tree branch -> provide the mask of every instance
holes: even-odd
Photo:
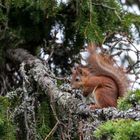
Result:
[[[23,49],[17,49],[13,50],[9,50],[7,53],[9,54],[7,56],[13,61],[19,63],[24,63],[24,70],[26,69],[27,72],[31,79],[28,81],[35,81],[38,85],[50,98],[52,102],[57,102],[58,106],[62,109],[66,110],[67,114],[70,113],[76,116],[76,121],[78,125],[79,119],[79,117],[81,117],[85,120],[83,126],[83,133],[80,127],[80,130],[81,134],[80,134],[83,139],[86,139],[87,137],[91,137],[88,135],[90,134],[92,138],[92,133],[96,125],[96,127],[103,122],[112,119],[124,118],[128,119],[128,118],[136,120],[140,120],[140,107],[138,106],[135,108],[131,108],[130,110],[124,111],[117,110],[116,108],[107,108],[94,110],[90,110],[86,104],[84,103],[82,99],[77,98],[70,93],[61,91],[57,86],[56,81],[57,80],[51,77],[56,77],[49,70],[49,68],[45,66],[41,60],[33,56]],[[55,116],[55,117],[57,121],[54,127],[50,133],[46,138],[47,138],[52,134],[53,134],[56,129],[61,122],[59,120],[57,116]],[[56,113],[54,109],[54,104],[52,108],[54,115],[56,115]],[[86,118],[89,117],[93,119],[91,120],[90,118],[90,123]],[[88,129],[84,129],[85,126]],[[65,129],[64,127],[64,131],[66,131]],[[70,120],[73,121],[75,120]]]

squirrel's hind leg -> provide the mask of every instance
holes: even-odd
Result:
[[[93,94],[92,96],[94,97],[95,103],[94,105],[90,105],[90,108],[93,109],[108,107],[116,107],[117,105],[117,94],[116,92],[112,92],[111,90],[104,88],[106,87],[102,87],[97,89],[96,90],[96,91],[91,94]]]

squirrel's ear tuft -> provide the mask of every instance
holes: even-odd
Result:
[[[95,44],[91,42],[91,43],[88,44],[87,50],[90,54],[96,51],[96,47],[97,48]]]

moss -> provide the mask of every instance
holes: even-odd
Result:
[[[5,97],[0,96],[0,138],[3,140],[15,140],[15,128],[13,122],[11,121],[10,114],[8,114],[8,111],[10,104],[7,98]]]
[[[99,128],[94,132],[94,136],[98,139],[117,140],[136,140],[140,139],[140,123],[139,121],[129,120],[122,119],[118,120],[114,120],[116,121],[110,120],[112,121],[107,121],[107,122],[99,126]]]
[[[134,107],[138,104],[140,104],[140,90],[135,90],[137,91],[130,91],[127,95],[127,96],[118,100],[118,108],[122,110],[126,110],[132,107]]]
[[[37,115],[36,113],[37,119],[37,131],[40,138],[41,139],[45,139],[46,135],[47,136],[54,126],[56,122],[54,118],[53,114],[50,107],[48,99],[44,98],[42,102],[41,100],[40,106],[37,111]],[[55,138],[51,137],[49,140],[53,140]]]

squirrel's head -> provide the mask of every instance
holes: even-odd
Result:
[[[78,69],[76,68],[78,67],[72,69],[72,77],[71,82],[72,88],[80,88],[80,85],[78,84],[81,80],[80,74],[81,75]]]

